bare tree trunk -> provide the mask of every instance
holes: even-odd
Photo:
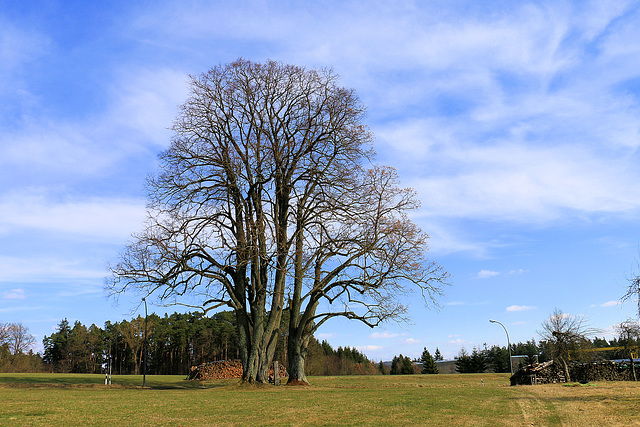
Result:
[[[567,382],[567,383],[571,381],[570,376],[568,365],[563,357],[561,357],[559,358],[562,363],[565,376],[565,382]]]
[[[304,225],[300,210],[299,208],[297,219],[296,229],[295,250],[294,265],[295,277],[292,297],[289,301],[289,309],[290,313],[289,322],[289,338],[287,344],[287,354],[289,378],[287,384],[290,385],[308,384],[305,372],[305,361],[307,348],[304,344],[305,340],[308,344],[308,337],[306,341],[303,333],[305,329],[301,315],[302,301],[302,291],[304,270],[303,265],[303,241]]]
[[[243,371],[242,382],[249,382],[251,378],[256,376],[252,375],[252,371],[249,365],[249,352],[250,332],[248,322],[244,313],[240,310],[236,310],[236,318],[238,338],[238,344],[239,354],[243,367]]]
[[[140,374],[141,370],[142,363],[143,359],[144,350],[144,346],[142,346],[140,350],[139,356],[136,364],[136,374]]]
[[[288,364],[288,372],[289,376],[287,385],[309,385],[305,372],[305,362],[306,360],[308,339],[303,339],[300,335],[294,337],[290,336],[288,342],[287,354]]]

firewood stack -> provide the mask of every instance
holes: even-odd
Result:
[[[616,362],[612,361],[601,361],[596,362],[572,365],[570,368],[571,379],[582,382],[593,381],[624,381],[633,380],[633,375],[629,361]],[[636,364],[636,370],[640,370],[638,364]]]
[[[511,378],[511,385],[527,385],[551,383],[565,382],[564,372],[560,363],[554,363],[554,361],[548,361],[550,362],[538,363],[525,366],[516,372]]]
[[[241,361],[237,360],[225,361],[227,360],[204,363],[197,366],[192,366],[189,375],[187,379],[192,380],[205,380],[226,379],[241,378],[243,373],[243,369]],[[282,378],[287,376],[285,366],[279,365],[279,376]],[[269,372],[269,377],[273,376],[273,365],[271,365]]]
[[[633,376],[631,368],[630,362],[626,361],[596,361],[598,362],[580,363],[571,363],[569,366],[569,372],[571,381],[586,383],[592,381],[624,381],[633,380]],[[527,385],[566,382],[564,371],[561,364],[553,361],[545,362],[544,363],[529,365],[522,368],[511,377],[511,385]],[[636,371],[640,374],[640,365],[636,363]]]

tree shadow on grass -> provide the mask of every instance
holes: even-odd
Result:
[[[165,390],[196,390],[220,388],[234,386],[238,382],[225,380],[215,381],[203,381],[177,380],[173,377],[153,376],[147,378],[143,389],[142,384],[142,376],[113,376],[111,384],[106,385],[104,376],[99,375],[81,374],[21,374],[0,375],[0,387],[9,388],[106,388]]]

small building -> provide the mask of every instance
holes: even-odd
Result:
[[[437,368],[440,374],[453,374],[458,373],[456,369],[456,365],[457,359],[451,360],[444,360],[436,361]],[[513,368],[513,372],[516,372],[520,367],[524,365],[528,356],[524,355],[514,355],[511,359],[512,366]],[[493,372],[493,368],[489,367],[485,372]]]
[[[441,360],[435,361],[439,374],[453,374],[457,373],[456,368],[456,362],[458,362],[454,359],[455,360]]]

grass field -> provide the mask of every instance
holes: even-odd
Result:
[[[311,377],[312,387],[242,386],[237,380],[199,381],[193,382],[184,380],[184,376],[147,376],[146,389],[141,388],[142,376],[113,377],[113,386],[104,386],[104,376],[64,374],[0,374],[0,425],[241,425],[427,425],[431,426],[478,425],[577,425],[581,426],[640,425],[640,384],[619,382],[509,387],[507,374],[424,375],[400,376]]]

